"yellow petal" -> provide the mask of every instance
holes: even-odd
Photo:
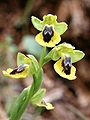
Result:
[[[10,73],[14,70],[10,68],[9,67],[6,71],[2,71],[4,75],[12,78],[25,78],[28,74],[29,70],[29,66],[27,65],[25,68],[25,70],[19,73],[11,74]]]
[[[37,106],[42,107],[44,107],[48,110],[54,109],[54,107],[51,103],[47,103],[43,101],[41,103],[37,103]]]
[[[37,34],[35,38],[38,43],[42,46],[51,47],[53,47],[61,41],[61,38],[59,34],[55,31],[54,30],[54,35],[53,36],[49,42],[45,42],[43,38],[42,32],[41,31],[38,35]]]
[[[54,68],[57,73],[62,77],[67,79],[72,80],[76,79],[75,72],[76,74],[76,69],[73,65],[71,68],[71,73],[68,75],[67,76],[63,70],[62,61],[62,59],[61,59],[59,60],[54,64]]]

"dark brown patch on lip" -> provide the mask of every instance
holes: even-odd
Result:
[[[68,75],[69,75],[71,71],[72,63],[71,62],[71,58],[69,57],[65,57],[65,58],[62,62],[63,70],[67,76]]]
[[[26,66],[25,65],[21,65],[19,66],[13,70],[10,74],[13,74],[11,75],[18,73],[20,73],[24,71]]]
[[[52,26],[48,27],[49,26],[45,26],[45,27],[42,34],[43,36],[43,38],[45,42],[49,42],[54,34]]]

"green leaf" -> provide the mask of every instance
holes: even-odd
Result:
[[[31,20],[33,25],[37,30],[42,31],[43,29],[42,21],[37,18],[33,16],[32,15]]]
[[[55,26],[55,28],[56,32],[57,32],[61,35],[68,29],[68,25],[64,22],[59,22],[61,23],[57,23]]]
[[[32,104],[36,104],[42,101],[42,100],[45,95],[46,90],[44,89],[39,89],[33,96],[31,100]]]
[[[15,102],[11,108],[10,113],[9,120],[20,120],[20,119],[28,104],[30,100],[30,91],[31,87],[29,85],[29,87],[24,89],[22,92],[17,98]],[[12,110],[12,108],[13,108],[13,109]]]

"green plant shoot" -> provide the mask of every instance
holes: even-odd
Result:
[[[32,104],[36,106],[43,107],[44,107],[49,110],[54,109],[54,106],[50,103],[46,103],[43,98],[44,98],[46,90],[42,88],[43,72],[43,65],[50,61],[51,60],[56,61],[54,65],[54,68],[55,70],[60,76],[69,80],[75,80],[76,78],[76,69],[72,64],[80,60],[84,57],[85,54],[81,51],[79,50],[75,50],[75,47],[70,44],[66,43],[59,44],[59,43],[61,40],[61,35],[67,30],[68,26],[65,22],[62,22],[58,23],[57,21],[57,17],[58,16],[49,14],[44,16],[43,17],[43,21],[42,21],[37,18],[33,16],[31,18],[32,23],[35,28],[40,31],[40,33],[36,35],[35,39],[37,42],[39,44],[44,47],[43,48],[42,53],[40,57],[40,59],[38,62],[37,60],[33,55],[29,55],[25,56],[24,54],[20,53],[18,53],[17,58],[17,67],[13,69],[11,68],[9,68],[5,71],[3,71],[3,74],[6,76],[13,78],[24,78],[28,76],[32,76],[33,77],[33,81],[31,85],[24,89],[18,97],[13,105],[13,109],[12,111],[12,106],[9,114],[9,120],[19,120],[22,118],[22,114],[23,114],[28,105],[28,104]],[[47,47],[53,48],[52,49],[49,53],[46,53],[46,51]]]

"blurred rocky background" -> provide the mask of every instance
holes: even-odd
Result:
[[[23,52],[21,53],[27,54],[29,53],[34,55],[38,58],[39,58],[42,47],[37,44],[34,39],[34,37],[38,32],[33,26],[31,22],[31,16],[33,15],[41,19],[42,20],[43,15],[51,14],[56,15],[57,15],[58,21],[58,22],[63,21],[65,21],[68,25],[68,29],[62,36],[62,42],[67,42],[72,44],[77,49],[81,50],[85,53],[85,57],[80,61],[74,64],[77,69],[77,74],[76,72],[77,79],[73,81],[69,81],[60,77],[60,76],[56,74],[53,68],[53,66],[54,62],[52,61],[44,66],[44,75],[43,85],[47,90],[47,92],[45,98],[47,101],[52,102],[55,107],[55,109],[50,111],[46,111],[45,109],[41,108],[35,108],[30,105],[24,115],[22,120],[90,120],[90,0],[12,0],[14,1],[8,0],[0,0],[0,120],[8,120],[7,113],[8,110],[10,106],[13,102],[17,95],[26,87],[31,84],[32,78],[20,79],[16,80],[4,77],[2,74],[2,70],[4,70],[9,67],[15,67],[16,65],[16,56],[18,51]]]

